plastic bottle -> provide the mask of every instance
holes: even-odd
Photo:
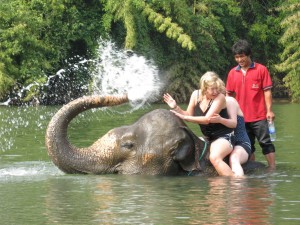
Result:
[[[272,142],[276,140],[276,131],[274,121],[268,121],[269,133],[270,137]]]

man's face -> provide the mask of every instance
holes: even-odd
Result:
[[[246,56],[245,54],[237,54],[234,56],[237,63],[243,68],[249,68],[250,64],[251,66],[251,61],[250,56]]]

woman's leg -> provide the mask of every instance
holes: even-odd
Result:
[[[212,142],[210,148],[210,157],[209,157],[211,162],[215,168],[219,175],[224,176],[234,176],[234,174],[228,164],[223,161],[224,158],[231,153],[233,149],[231,143],[227,140],[223,138],[218,138],[218,139]]]
[[[236,177],[237,176],[243,176],[244,174],[244,173],[243,169],[241,165],[246,162],[247,162],[248,158],[248,155],[245,149],[241,146],[237,146],[239,145],[235,146],[231,154],[230,153],[229,163],[232,170]]]

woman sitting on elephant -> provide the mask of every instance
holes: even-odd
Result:
[[[226,176],[235,176],[229,165],[224,162],[223,159],[232,152],[234,144],[234,129],[226,126],[220,123],[210,123],[210,118],[218,113],[222,117],[229,119],[226,106],[226,101],[224,93],[225,87],[224,83],[215,72],[207,72],[200,78],[200,90],[196,90],[192,93],[189,104],[186,111],[182,110],[176,103],[176,102],[168,93],[164,94],[164,101],[173,109],[170,111],[183,120],[199,124],[201,131],[210,142],[210,156],[209,158],[219,175]]]
[[[229,164],[233,171],[235,175],[239,177],[244,176],[244,171],[241,165],[249,160],[251,153],[251,147],[250,140],[246,131],[244,116],[242,111],[236,99],[230,96],[226,96],[226,101],[228,112],[230,118],[226,119],[217,114],[210,118],[210,123],[221,123],[226,126],[234,128],[235,138],[235,145],[233,150],[229,158]]]

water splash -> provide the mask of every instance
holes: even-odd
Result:
[[[1,107],[0,110],[0,153],[5,152],[12,149],[17,150],[23,146],[15,145],[15,142],[18,142],[20,137],[28,134],[28,130],[34,131],[31,137],[33,139],[37,142],[41,142],[40,137],[44,135],[44,131],[46,128],[48,122],[55,112],[54,113],[54,109],[50,109],[44,106],[35,107],[29,106],[13,107],[15,106],[10,106],[6,107]]]
[[[4,183],[11,182],[18,182],[31,181],[29,182],[44,180],[49,178],[50,177],[54,176],[63,175],[63,172],[62,172],[55,167],[53,167],[52,163],[48,162],[32,161],[28,161],[26,162],[16,162],[10,165],[4,165],[4,167],[0,169],[0,184],[4,182]]]
[[[144,105],[158,100],[161,96],[161,89],[163,86],[163,82],[161,82],[159,75],[159,70],[152,60],[148,60],[142,56],[138,56],[135,52],[118,49],[112,41],[106,41],[100,40],[99,43],[98,54],[98,58],[96,61],[95,69],[92,74],[93,79],[92,90],[94,94],[108,95],[121,94],[127,93],[130,101],[135,110]]]
[[[31,105],[44,105],[63,104],[83,95],[95,94],[104,95],[122,95],[127,93],[131,104],[136,110],[146,104],[154,102],[161,98],[161,91],[163,84],[159,76],[159,70],[152,60],[150,60],[131,51],[117,48],[115,44],[109,40],[104,40],[100,39],[97,54],[97,58],[93,59],[84,59],[79,56],[75,56],[65,61],[66,67],[57,71],[56,74],[45,76],[45,83],[34,82],[24,87],[17,87],[15,91],[5,102],[1,102],[0,105],[23,105],[27,104]],[[27,103],[24,100],[31,91],[39,93],[39,96],[35,96]],[[79,77],[85,75],[86,81],[78,79],[72,80],[72,77]],[[86,82],[89,77],[93,80],[88,86]]]
[[[66,98],[62,97],[59,91],[55,90],[55,83],[64,84],[71,84],[65,81],[70,73],[87,73],[90,66],[94,69],[91,74],[92,82],[90,86],[83,84],[78,84],[77,92],[83,95],[88,94],[111,95],[115,95],[127,93],[132,107],[129,111],[123,112],[112,111],[112,109],[107,110],[108,116],[111,112],[120,113],[127,113],[136,110],[161,98],[160,91],[163,85],[159,76],[159,71],[156,65],[151,61],[142,56],[139,56],[134,52],[118,48],[110,41],[99,40],[98,57],[95,59],[89,60],[74,56],[74,59],[70,59],[73,63],[66,62],[67,67],[59,70],[56,73],[45,78],[45,84],[34,83],[19,88],[13,97],[4,102],[0,103],[0,108],[2,104],[6,106],[18,102],[23,102],[22,99],[31,88],[36,88],[40,90],[41,95],[29,104],[21,104],[22,107],[3,107],[0,111],[0,151],[5,152],[13,148],[15,144],[17,137],[25,133],[28,126],[34,126],[37,132],[45,129],[47,120],[43,117],[51,118],[55,112],[50,111],[44,116],[36,116],[37,120],[29,122],[29,117],[24,118],[24,115],[33,116],[39,111],[30,105],[46,104],[54,102],[61,102],[57,99],[72,99],[74,95],[66,93]],[[54,90],[48,90],[54,87]],[[48,92],[44,92],[47,88]],[[100,108],[105,110],[106,108]]]
[[[43,75],[44,77],[40,79],[46,81],[43,83],[39,83],[35,81],[25,86],[16,85],[13,91],[9,94],[4,102],[0,102],[0,106],[19,105],[17,106],[34,105],[54,105],[63,104],[81,96],[88,93],[88,86],[86,80],[90,80],[89,79],[89,64],[94,63],[94,60],[88,60],[83,58],[79,56],[75,56],[64,61],[65,68],[59,70],[54,74],[47,75]],[[87,76],[85,80],[80,78],[78,78],[83,76]],[[30,97],[28,97],[28,93]],[[34,93],[36,94],[29,94]]]

